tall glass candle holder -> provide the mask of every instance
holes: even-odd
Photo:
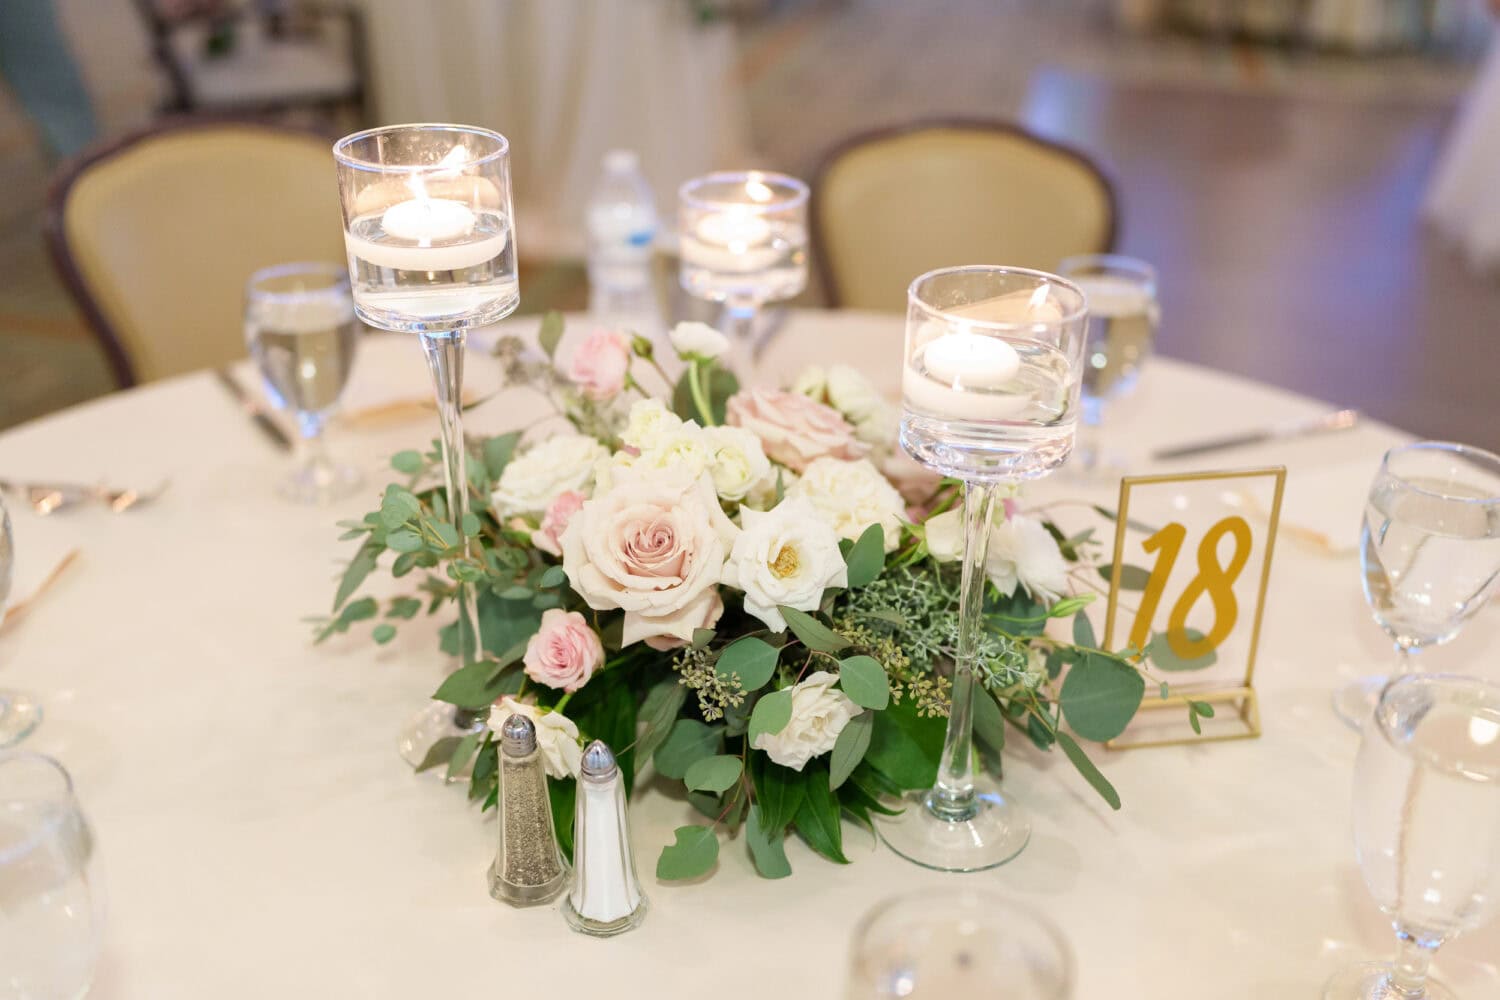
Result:
[[[465,338],[467,329],[492,324],[513,312],[519,300],[507,140],[496,132],[462,125],[418,124],[378,128],[349,135],[334,144],[353,297],[357,316],[378,329],[417,334],[423,347],[437,398],[449,517],[460,538],[467,503],[467,478],[461,408]],[[416,765],[439,737],[473,730],[480,724],[473,716],[434,701],[401,736],[401,755]],[[460,666],[482,656],[474,587],[459,582],[457,593]]]
[[[807,286],[808,187],[798,179],[779,173],[749,171],[712,173],[689,181],[679,189],[680,284],[688,294],[724,305],[724,327],[740,355],[754,347],[755,320],[765,303],[792,298]]]
[[[1071,450],[1076,428],[1087,314],[1084,294],[1074,285],[1054,275],[1017,268],[970,266],[931,271],[914,280],[908,293],[901,443],[907,453],[938,472],[964,481],[965,543],[960,590],[959,629],[952,687],[952,706],[936,784],[932,789],[912,794],[900,815],[879,818],[880,835],[897,853],[919,864],[939,870],[970,871],[991,868],[1013,858],[1029,840],[1029,824],[992,778],[973,770],[972,732],[976,653],[986,587],[985,561],[997,500],[1005,486],[1044,475],[1063,463]]]

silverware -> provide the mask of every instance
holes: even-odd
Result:
[[[262,407],[239,383],[228,369],[215,369],[214,374],[217,380],[258,428],[279,448],[286,451],[292,450],[293,442],[286,432],[276,423]]]
[[[1282,440],[1317,433],[1345,430],[1355,427],[1360,415],[1357,410],[1345,409],[1316,417],[1280,425],[1158,450],[1151,455],[1154,460],[1171,460],[1273,440]]]
[[[154,501],[169,487],[169,481],[164,481],[152,490],[143,492],[128,488],[120,489],[101,486],[87,486],[75,484],[45,483],[27,483],[0,480],[0,491],[20,495],[38,516],[45,516],[60,510],[91,501],[102,503],[116,513],[122,513]]]

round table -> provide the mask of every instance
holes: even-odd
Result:
[[[0,683],[38,693],[48,714],[27,746],[58,756],[72,772],[102,852],[111,910],[95,998],[408,997],[470,994],[760,998],[777,989],[802,997],[838,996],[853,925],[879,899],[898,890],[965,884],[991,888],[1037,905],[1062,927],[1077,956],[1079,998],[1310,997],[1341,963],[1392,951],[1391,931],[1362,886],[1347,825],[1355,736],[1332,715],[1329,693],[1345,679],[1393,665],[1392,651],[1363,604],[1354,557],[1316,552],[1284,537],[1275,558],[1257,673],[1265,735],[1258,740],[1092,754],[1125,801],[1112,813],[1058,756],[1009,750],[1006,786],[1034,818],[1034,839],[1016,861],[983,875],[941,875],[906,864],[853,825],[845,827],[850,866],[827,863],[790,838],[791,879],[772,882],[755,876],[741,838],[725,842],[716,874],[696,884],[662,885],[652,875],[658,850],[693,813],[682,799],[651,785],[632,807],[636,853],[653,909],[641,930],[610,941],[572,933],[553,907],[514,911],[487,896],[485,870],[495,851],[495,823],[431,773],[414,777],[395,755],[396,731],[443,676],[431,620],[408,625],[386,648],[351,635],[315,647],[302,617],[327,613],[340,564],[352,554],[332,522],[374,508],[387,454],[434,437],[431,419],[336,434],[332,444],[370,473],[365,493],[330,510],[290,506],[272,492],[289,459],[269,446],[206,373],[108,397],[0,435],[0,469],[7,478],[64,478],[145,485],[170,476],[173,486],[156,504],[120,516],[92,508],[47,517],[16,514],[17,546],[80,547],[80,563],[0,640]],[[1116,416],[1115,439],[1138,457],[1156,445],[1311,415],[1324,404],[1162,358]],[[1202,467],[1289,466],[1286,520],[1315,516],[1338,496],[1356,498],[1396,432],[1367,422],[1353,431],[1210,456]],[[764,371],[785,379],[806,360],[847,359],[893,387],[899,370],[900,321],[890,316],[797,312],[764,358]],[[418,344],[384,334],[366,340],[348,406],[428,391]],[[1446,947],[1437,965],[1467,997],[1500,996],[1500,926],[1488,927]],[[1494,671],[1483,654],[1500,629],[1492,609],[1449,646],[1424,655],[1434,667]],[[471,432],[493,432],[520,422],[535,399],[514,389],[472,411]],[[481,391],[498,380],[491,363],[471,355],[469,385]],[[1035,493],[1109,497],[1048,480]],[[1299,494],[1299,484],[1337,482],[1348,488]],[[1357,523],[1358,505],[1332,513]]]

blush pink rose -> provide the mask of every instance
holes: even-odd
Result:
[[[694,629],[712,626],[724,609],[717,590],[723,566],[737,530],[724,514],[710,478],[706,475],[689,484],[673,484],[649,479],[624,481],[584,503],[562,536],[563,566],[573,590],[596,610],[624,610],[622,646],[649,639],[691,641]]]
[[[569,490],[560,494],[547,506],[539,528],[531,533],[532,544],[541,551],[557,556],[562,555],[561,538],[568,524],[584,503],[585,497],[581,492]]]
[[[544,612],[538,632],[529,639],[523,659],[524,672],[534,681],[545,686],[571,692],[583,686],[604,662],[604,651],[600,639],[580,613],[554,608]]]
[[[588,337],[573,354],[568,369],[568,378],[576,384],[587,398],[597,401],[605,401],[619,394],[624,388],[630,357],[630,340],[622,332],[610,330],[597,330]]]
[[[869,446],[856,439],[854,427],[831,407],[796,392],[750,389],[735,394],[727,402],[727,423],[752,431],[760,440],[767,456],[799,473],[813,461],[826,456],[844,460],[859,459],[867,454]]]

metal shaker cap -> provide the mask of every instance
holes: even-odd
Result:
[[[616,759],[609,747],[603,741],[595,740],[585,750],[582,757],[580,773],[583,778],[593,781],[603,781],[612,778],[618,771]]]
[[[505,720],[500,732],[502,749],[508,756],[526,756],[533,752],[537,745],[535,727],[532,721],[522,714],[513,714]]]

